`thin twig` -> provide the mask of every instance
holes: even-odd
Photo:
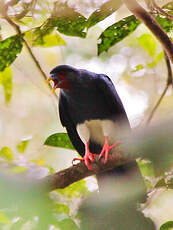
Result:
[[[173,44],[171,40],[166,33],[162,28],[156,21],[154,17],[147,12],[136,0],[123,0],[123,1],[129,10],[141,21],[147,26],[160,42],[166,52],[172,63],[173,63]]]
[[[169,87],[170,86],[166,84],[165,88],[158,101],[151,112],[147,120],[146,125],[150,125],[149,124],[155,113],[162,101],[162,100],[166,93]]]
[[[156,104],[152,110],[146,122],[146,125],[150,125],[149,124],[153,117],[155,113],[162,101],[170,85],[172,85],[173,88],[173,81],[172,70],[171,66],[170,61],[167,54],[165,53],[167,52],[164,52],[164,56],[167,67],[167,80],[166,85],[161,95]],[[154,10],[155,5],[156,5],[154,0],[151,0],[149,5],[148,6],[150,9],[152,13]]]
[[[39,62],[32,51],[32,50],[29,45],[27,41],[25,40],[27,39],[24,39],[24,43],[26,48],[27,48],[28,52],[30,55],[35,64],[40,72],[42,77],[43,77],[46,82],[47,78],[47,77],[41,66]],[[3,9],[7,9],[5,11],[1,11],[1,13],[4,19],[14,28],[17,33],[18,34],[22,34],[22,33],[19,26],[14,22],[13,21],[7,14],[8,7],[3,7]],[[52,88],[50,84],[48,84],[49,89],[52,90]],[[58,97],[54,92],[54,95],[57,101]]]
[[[173,88],[173,77],[171,65],[170,61],[166,53],[164,51],[166,66],[167,64],[167,76],[168,74],[167,79],[167,85],[172,85]]]
[[[173,20],[173,15],[171,15],[166,12],[160,7],[156,4],[154,0],[152,0],[154,9],[158,11],[158,13],[159,13],[167,17],[168,19]]]
[[[162,100],[166,94],[167,91],[170,85],[173,85],[172,71],[169,59],[166,53],[164,53],[165,60],[167,67],[167,74],[168,74],[167,78],[167,82],[165,87],[161,95],[156,104],[152,110],[146,122],[146,125],[150,125],[149,124],[154,115],[156,111],[160,105],[162,101]]]
[[[29,45],[27,41],[25,40],[27,39],[24,39],[24,43],[26,48],[27,48],[28,52],[30,55],[35,64],[40,72],[45,81],[47,80],[47,77],[41,66],[39,62],[32,51],[32,50]],[[5,16],[5,18],[8,22],[9,24],[13,26],[13,27],[16,31],[19,35],[20,34],[22,33],[19,26],[12,21],[8,16]],[[50,84],[48,84],[49,89],[52,90],[52,88]],[[58,99],[58,96],[54,93],[55,98]]]
[[[23,11],[22,11],[18,14],[15,15],[15,19],[18,20],[19,20],[26,16],[29,11],[32,11],[30,10],[34,7],[32,6],[35,5],[35,0],[33,0],[29,3],[26,3],[25,7],[24,7]]]
[[[27,49],[30,55],[37,67],[43,77],[46,82],[47,78],[47,77],[41,66],[39,62],[32,51],[32,50],[29,45],[27,41],[24,39],[24,42]],[[58,95],[57,97],[56,93],[52,94],[54,95],[56,99],[58,99]],[[48,84],[49,89],[52,90],[52,88],[50,84]]]

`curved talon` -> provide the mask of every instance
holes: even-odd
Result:
[[[105,136],[105,142],[101,152],[99,156],[99,161],[104,155],[104,164],[106,164],[108,160],[109,156],[109,154],[110,150],[116,147],[120,144],[120,142],[116,142],[112,145],[109,145],[108,142],[108,138],[109,137]]]
[[[85,154],[83,158],[74,158],[72,162],[72,165],[74,161],[79,160],[80,162],[84,161],[86,166],[87,166],[88,170],[92,171],[93,169],[91,165],[91,163],[92,163],[96,160],[93,158],[96,158],[94,157],[98,155],[96,154],[94,154],[90,152],[89,147],[89,142],[87,142],[85,146]]]
[[[74,158],[72,161],[72,163],[74,166],[73,162],[77,160],[81,161],[80,162],[84,161],[86,166],[87,166],[88,170],[92,171],[93,169],[90,162],[94,163],[93,162],[96,160],[94,158],[99,154],[93,154],[89,152],[87,152],[83,158]]]
[[[84,158],[74,158],[72,161],[72,165],[74,165],[74,161],[78,160],[79,161],[81,162],[84,161]]]

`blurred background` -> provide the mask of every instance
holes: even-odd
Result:
[[[145,26],[141,25],[129,36],[119,43],[97,57],[97,49],[98,37],[108,26],[131,14],[124,6],[103,21],[90,28],[85,39],[71,36],[61,35],[65,42],[64,45],[48,47],[32,47],[33,52],[47,76],[49,77],[49,72],[56,66],[60,64],[66,64],[85,69],[98,73],[103,73],[108,75],[112,80],[125,107],[131,125],[134,129],[141,128],[146,125],[146,121],[157,101],[161,95],[166,84],[167,74],[167,68],[165,62],[162,48],[155,38]],[[48,175],[50,171],[58,171],[67,167],[71,166],[72,159],[78,155],[74,151],[58,148],[49,147],[43,145],[47,137],[57,132],[65,132],[65,129],[61,126],[57,108],[58,102],[52,94],[25,47],[23,47],[22,51],[11,66],[12,74],[12,96],[11,100],[7,105],[5,102],[3,88],[0,84],[0,147],[7,146],[11,149],[13,156],[12,164],[19,166],[19,171],[26,169],[29,176],[35,178],[40,178]],[[173,192],[170,190],[160,189],[153,197],[151,202],[146,205],[145,214],[151,217],[158,226],[167,221],[173,219]],[[25,25],[21,22],[20,27],[22,31],[26,31],[34,26],[41,25],[50,14],[54,1],[46,0],[37,2],[38,15],[36,13],[31,19],[25,18],[31,22]],[[151,122],[156,124],[163,120],[167,119],[173,115],[173,89],[170,87],[155,114]],[[74,7],[82,14],[87,17],[99,6],[106,1],[94,0],[68,0],[69,6]],[[1,38],[4,39],[15,34],[14,30],[4,19],[0,19],[1,31]],[[86,185],[89,191],[93,191],[97,190],[97,183],[94,177],[86,179]],[[22,141],[27,141],[27,147],[24,153],[20,152],[17,146]],[[15,13],[21,10],[19,5],[10,9],[11,14]],[[163,5],[169,1],[157,1],[158,4]],[[6,165],[5,159],[1,159],[1,164]],[[78,197],[75,202],[82,199]],[[57,89],[56,93],[58,96],[59,92]],[[145,38],[147,43],[143,42]]]

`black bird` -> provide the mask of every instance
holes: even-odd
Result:
[[[90,164],[94,159],[95,154],[100,154],[100,157],[104,157],[104,162],[108,161],[109,150],[113,151],[119,143],[117,139],[117,130],[121,130],[121,127],[125,127],[130,130],[130,125],[123,105],[110,78],[103,74],[97,74],[83,69],[79,69],[66,65],[61,65],[54,68],[50,73],[50,78],[48,78],[48,83],[51,79],[54,83],[53,92],[56,88],[60,88],[59,107],[59,111],[61,123],[66,129],[69,137],[73,145],[77,151],[83,158],[88,169],[93,170]],[[137,188],[141,191],[134,200],[134,203],[139,202],[144,202],[146,198],[146,188],[138,167],[136,161],[132,161],[132,162],[109,171],[98,175],[97,176],[100,191],[105,190],[105,183],[111,179],[111,184],[113,184],[115,194],[120,185],[119,180],[123,181],[123,190],[125,191],[124,196],[128,196],[129,190]]]
[[[109,151],[119,144],[116,140],[116,130],[122,125],[126,124],[126,127],[130,128],[130,127],[126,113],[119,97],[109,77],[103,74],[98,74],[80,69],[76,69],[70,66],[62,65],[55,68],[50,72],[51,76],[48,80],[54,80],[54,86],[53,91],[57,88],[61,88],[59,103],[60,118],[62,125],[66,127],[69,136],[74,146],[81,156],[83,156],[86,164],[89,170],[93,170],[90,164],[90,161],[94,161],[94,153],[100,153],[100,158],[104,156],[105,157],[104,162],[106,163],[108,159]]]
[[[48,78],[48,83],[51,79],[54,83],[53,92],[56,88],[60,88],[59,107],[59,111],[61,123],[66,129],[70,139],[75,148],[83,158],[89,170],[93,170],[89,162],[94,161],[94,154],[100,154],[100,157],[104,157],[105,163],[108,159],[108,156],[110,149],[116,147],[119,143],[116,139],[117,130],[119,130],[124,126],[130,130],[130,125],[123,105],[110,78],[103,74],[97,74],[83,69],[79,69],[66,65],[61,65],[54,68],[50,73],[50,78]],[[122,166],[101,175],[97,178],[103,177],[108,174],[110,175],[126,175],[135,174],[140,182],[141,190],[145,191],[145,186],[136,161],[133,161],[124,166]]]

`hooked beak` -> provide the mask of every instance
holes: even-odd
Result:
[[[46,83],[49,84],[49,83],[52,79],[50,76],[48,79],[47,77]]]
[[[51,91],[53,93],[55,93],[55,91],[62,83],[60,80],[59,83],[55,84]]]
[[[54,93],[55,93],[56,88],[58,88],[62,83],[63,82],[54,78],[56,77],[52,76],[48,78],[47,77],[46,83],[49,84],[51,80],[52,81],[54,82],[54,87],[53,87],[51,92]]]

